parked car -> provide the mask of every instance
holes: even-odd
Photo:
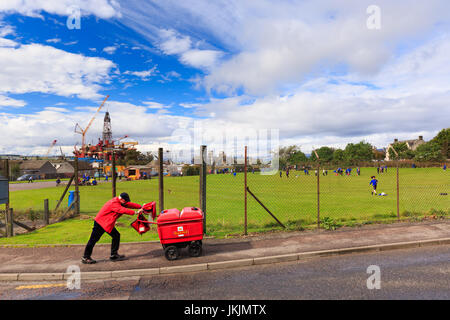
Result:
[[[25,174],[23,175],[18,178],[17,177],[17,181],[28,181],[32,176],[32,180],[38,180],[40,178],[39,175],[29,174]]]

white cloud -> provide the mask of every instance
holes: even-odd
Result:
[[[191,48],[191,39],[187,36],[181,36],[177,34],[174,30],[161,30],[160,35],[161,39],[160,48],[164,53],[168,55],[181,54],[187,51]]]
[[[13,40],[5,38],[4,37],[12,35],[16,35],[13,27],[5,24],[0,20],[0,47],[14,47],[19,46],[17,42]],[[0,18],[1,20],[1,15]]]
[[[57,43],[61,42],[61,39],[57,38],[52,38],[54,39],[49,39],[45,41],[48,43]]]
[[[151,101],[147,101],[142,103],[148,107],[146,108],[153,109],[160,109],[169,108],[169,107],[163,104],[157,102]]]
[[[207,103],[181,103],[182,107],[193,111],[213,139],[206,144],[214,145],[214,135],[220,135],[225,127],[242,136],[249,128],[260,129],[280,128],[282,144],[300,144],[305,152],[323,145],[340,146],[365,139],[381,148],[395,137],[402,139],[423,135],[427,140],[450,122],[448,81],[450,77],[449,4],[444,0],[421,2],[379,0],[377,4],[382,10],[382,29],[375,31],[366,29],[367,9],[372,0],[325,1],[256,1],[228,0],[183,2],[172,0],[146,2],[130,0],[121,3],[122,22],[148,38],[163,54],[176,56],[183,64],[206,71],[193,80],[209,90],[224,93],[228,98],[212,99]],[[36,69],[22,53],[20,63],[10,60],[26,46],[16,49],[8,48],[7,61],[3,63],[0,49],[0,92],[20,91],[22,85],[33,91],[95,96],[114,65],[110,61],[101,59],[86,68],[80,54],[67,60],[76,60],[75,72],[68,72],[66,64],[53,63],[54,59],[45,55],[31,55],[31,60],[43,65]],[[113,131],[119,135],[130,134],[143,144],[154,145],[155,141],[170,141],[172,129],[182,127],[192,133],[193,119],[169,116],[166,105],[148,100],[138,106],[125,102],[113,102]],[[0,127],[0,134],[13,141],[13,132],[21,137],[18,146],[26,147],[31,141],[47,145],[54,133],[46,131],[42,141],[39,135],[48,124],[47,119],[56,121],[56,126],[69,145],[75,141],[72,130],[65,128],[68,122],[82,122],[95,112],[94,107],[87,110],[78,109],[73,115],[49,108],[35,115],[4,115],[8,130]],[[153,74],[151,70],[123,72],[146,80]],[[101,118],[96,120],[90,139],[94,139],[101,134]],[[49,70],[50,76],[40,83],[42,73],[35,70]],[[19,133],[8,121],[28,130]],[[20,69],[11,77],[10,65]],[[170,81],[171,75],[161,75],[162,81]],[[236,92],[246,92],[241,96],[235,96]],[[68,88],[78,93],[67,93]]]
[[[189,50],[185,52],[181,55],[180,60],[184,64],[192,66],[199,69],[208,68],[215,66],[218,60],[222,55],[223,53],[219,51],[215,50],[204,50],[192,49],[194,50]]]
[[[19,44],[16,42],[12,40],[4,38],[0,38],[0,47],[17,47]]]
[[[21,114],[14,114],[0,113],[0,120],[4,125],[0,126],[0,136],[2,137],[1,148],[9,153],[29,154],[44,153],[48,148],[49,143],[55,139],[59,140],[58,144],[72,150],[76,143],[80,144],[80,135],[74,133],[73,129],[76,123],[84,127],[96,111],[97,106],[91,107],[82,107],[75,110],[69,110],[65,108],[48,107],[41,111],[33,114],[25,112]],[[111,117],[113,137],[121,137],[126,135],[144,145],[152,143],[164,137],[170,137],[173,131],[177,129],[181,124],[192,121],[188,118],[148,112],[149,106],[157,106],[156,101],[141,105],[136,105],[126,102],[108,100],[107,107]],[[87,143],[96,142],[102,133],[103,125],[103,111],[95,119],[88,132],[86,138]]]
[[[74,45],[78,43],[78,41],[72,41],[70,42],[64,43],[64,45],[69,46]]]
[[[415,2],[413,6],[406,0],[393,1],[380,0],[376,3],[381,9],[382,26],[380,30],[374,31],[367,28],[366,22],[369,17],[365,9],[374,2],[370,0],[351,0],[347,1],[325,0],[319,2],[282,0],[275,2],[266,0],[254,1],[229,0],[184,2],[169,0],[156,3],[143,3],[137,0],[130,0],[122,4],[123,17],[122,22],[148,38],[151,42],[156,42],[165,54],[174,54],[180,56],[180,61],[196,68],[206,68],[207,74],[200,83],[209,90],[231,95],[242,90],[250,94],[262,96],[279,92],[312,76],[321,76],[334,72],[349,72],[367,76],[375,75],[397,54],[396,49],[408,43],[419,41],[437,29],[447,29],[450,19],[450,6],[447,0],[432,0],[425,2]],[[210,43],[218,43],[222,49],[213,54],[208,52],[201,56],[189,50],[196,50],[197,39]],[[222,50],[227,54],[221,56]],[[215,48],[200,48],[208,50]]]
[[[155,65],[155,66],[148,70],[142,71],[125,71],[124,74],[131,75],[133,75],[140,78],[144,81],[148,81],[150,77],[154,75],[157,70],[157,65]]]
[[[174,71],[170,71],[165,74],[161,74],[161,79],[157,81],[161,83],[169,82],[173,81],[172,80],[176,78],[176,79],[180,79],[181,75],[178,72]]]
[[[172,29],[167,30],[163,29],[159,32],[160,39],[159,40],[159,47],[165,55],[178,55],[181,63],[200,69],[208,69],[216,65],[217,61],[221,57],[223,53],[217,50],[203,49],[199,49],[192,46],[192,39],[188,36],[182,36]]]
[[[20,94],[33,92],[50,93],[62,96],[66,96],[77,95],[79,98],[90,99],[99,97],[98,91],[101,89],[100,84],[108,81],[109,73],[115,66],[113,62],[100,58],[88,57],[78,54],[69,53],[49,46],[45,46],[38,44],[32,44],[28,45],[23,45],[17,48],[0,48],[0,89],[0,93],[13,93]]]
[[[18,100],[8,97],[1,95],[0,96],[0,108],[3,107],[22,107],[26,105],[27,104],[26,102],[22,100]]]
[[[67,16],[71,14],[70,7],[77,7],[81,9],[83,15],[94,15],[100,18],[106,19],[121,16],[119,3],[115,0],[7,0],[0,2],[0,12],[9,13],[18,13],[22,15],[33,17],[43,17],[39,14],[43,11],[63,16]]]
[[[107,46],[109,47],[105,47],[103,50],[103,52],[107,52],[106,53],[111,55],[115,53],[115,52],[118,48],[118,46]]]
[[[0,38],[3,37],[10,35],[14,35],[15,34],[14,29],[11,25],[5,25],[0,19]]]

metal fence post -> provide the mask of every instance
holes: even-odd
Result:
[[[320,229],[320,159],[316,151],[317,150],[313,150],[314,153],[318,162],[317,167],[317,228]]]
[[[159,148],[158,152],[159,166],[159,212],[162,212],[164,209],[164,190],[163,179],[164,175],[163,170],[163,148]]]
[[[400,202],[399,195],[399,166],[398,161],[397,159],[396,174],[397,190],[397,215],[398,221],[400,221],[400,217],[399,200]]]
[[[116,166],[115,157],[115,153],[113,150],[112,155],[112,169],[111,167],[112,173],[112,197],[115,198],[116,196]]]
[[[247,217],[247,173],[248,169],[247,167],[248,163],[247,152],[247,146],[245,146],[245,156],[244,175],[244,212],[245,216],[244,225],[244,234],[247,235],[247,229],[248,227],[247,222],[248,224]]]
[[[9,186],[10,177],[9,174],[9,161],[7,158],[5,161],[5,170],[6,168],[5,176],[7,180],[8,186],[8,196],[7,201],[5,205],[5,221],[6,233],[7,237],[11,237],[13,236],[12,231],[10,234],[10,230],[11,230],[8,222],[9,220],[10,205]],[[11,223],[12,225],[12,220]]]
[[[13,237],[14,235],[14,227],[13,214],[13,210],[14,209],[10,208],[5,212],[6,231],[7,237]]]
[[[44,201],[44,223],[45,225],[49,225],[49,215],[50,217],[49,208],[49,201],[50,200],[46,199]]]
[[[202,145],[200,149],[201,163],[199,179],[199,198],[200,208],[202,211],[204,215],[204,222],[203,229],[205,235],[206,233],[206,182],[207,168],[206,159],[207,151],[207,147],[206,145]]]
[[[76,201],[75,203],[75,207],[76,213],[78,216],[80,212],[80,206],[79,187],[79,174],[78,159],[79,158],[75,157],[74,167],[74,171],[75,189],[75,197],[74,201]]]
[[[320,164],[318,164],[317,169],[317,227],[320,228]]]

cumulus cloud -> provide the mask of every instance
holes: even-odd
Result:
[[[53,14],[64,16],[68,16],[73,12],[69,9],[75,7],[81,9],[83,15],[94,15],[100,18],[106,19],[116,17],[120,17],[120,6],[118,2],[114,0],[8,0],[0,2],[0,12],[8,13],[18,13],[22,15],[33,17],[42,17],[40,13],[43,11]]]
[[[218,50],[204,49],[200,49],[193,47],[191,37],[178,34],[175,30],[171,29],[167,30],[163,29],[159,31],[160,40],[158,40],[159,46],[163,53],[169,55],[178,55],[181,63],[200,69],[209,69],[216,65],[219,58],[224,54]]]
[[[207,75],[199,82],[209,90],[229,94],[243,90],[250,94],[262,96],[284,90],[288,86],[304,81],[309,77],[339,70],[369,76],[376,74],[397,54],[396,48],[415,38],[421,38],[438,26],[446,28],[450,19],[449,3],[444,0],[433,0],[411,4],[406,0],[397,1],[381,0],[376,3],[381,9],[382,26],[380,30],[369,30],[366,23],[369,16],[366,10],[374,2],[369,0],[352,0],[348,1],[326,0],[319,3],[307,1],[243,1],[239,0],[221,1],[198,1],[191,3],[170,0],[154,3],[131,0],[122,4],[123,17],[122,22],[154,42],[160,43],[160,47],[165,54],[178,54],[181,62],[200,69],[206,69]],[[202,40],[206,43],[216,43],[225,49],[212,52],[188,52],[193,49],[194,38]],[[172,21],[179,21],[175,28]]]
[[[27,104],[25,101],[21,100],[17,100],[6,96],[0,95],[0,108],[3,107],[22,107],[26,105]]]
[[[74,54],[48,46],[37,44],[31,44],[29,45],[23,45],[17,48],[10,48],[0,47],[0,88],[0,93],[13,93],[20,94],[32,92],[50,93],[62,96],[68,96],[75,95],[80,98],[91,99],[99,97],[98,90],[102,89],[100,85],[108,80],[110,70],[115,67],[114,63],[106,59],[90,57],[86,57],[80,54]]]
[[[190,37],[178,35],[174,30],[166,30],[162,29],[164,30],[160,30],[160,35],[161,39],[160,48],[165,54],[170,55],[177,54],[181,54],[187,51],[191,48],[191,41]]]
[[[153,76],[156,73],[157,69],[157,65],[155,65],[155,66],[148,70],[140,71],[125,71],[124,74],[128,75],[132,75],[140,78],[144,81],[148,81],[152,75]]]
[[[113,131],[119,135],[128,134],[147,145],[176,140],[173,130],[179,128],[192,135],[195,121],[201,123],[206,133],[204,143],[219,148],[219,140],[226,128],[244,137],[251,130],[280,128],[281,144],[300,144],[305,151],[324,145],[340,147],[364,139],[382,148],[395,137],[402,139],[423,135],[427,140],[443,127],[447,127],[450,119],[448,79],[450,75],[449,4],[444,0],[421,2],[379,0],[377,4],[381,9],[381,30],[369,30],[366,26],[367,15],[366,8],[374,2],[367,0],[325,0],[320,2],[289,0],[275,2],[267,0],[254,1],[228,0],[183,2],[174,0],[152,1],[129,0],[121,2],[122,23],[144,36],[158,48],[162,54],[175,56],[182,64],[204,71],[194,81],[212,94],[221,93],[222,99],[210,98],[208,103],[182,103],[178,105],[193,113],[189,119],[160,113],[167,111],[166,105],[155,101],[144,102],[140,105],[116,101],[109,109],[114,110]],[[10,42],[9,48],[0,48],[0,92],[20,93],[21,85],[26,85],[28,92],[37,91],[63,95],[74,94],[85,97],[95,97],[101,83],[106,81],[113,63],[105,59],[93,60],[91,65],[82,55],[69,56],[68,61],[76,60],[76,72],[65,72],[67,67],[45,61],[36,69],[22,56],[20,65],[12,59],[29,47],[14,48]],[[48,108],[35,115],[3,115],[10,122],[31,128],[19,133],[22,146],[47,125],[46,120],[60,117],[74,124],[90,117],[95,108],[79,109],[74,115]],[[18,66],[17,79],[18,89],[10,92],[11,64]],[[70,144],[75,140],[72,128],[63,128],[63,123],[56,125]],[[123,74],[147,79],[153,74],[151,70],[127,71]],[[65,15],[57,8],[47,8],[39,1],[40,7],[23,14],[39,14],[40,10]],[[41,85],[38,76],[30,71],[50,69],[51,76]],[[95,138],[101,134],[101,122],[91,132]],[[8,60],[2,66],[1,51],[6,50]],[[72,94],[58,84],[68,81]],[[42,144],[47,145],[52,138],[49,132]],[[168,81],[173,77],[166,74],[161,81]],[[26,5],[30,8],[32,2],[20,1]],[[117,16],[116,10],[108,16]],[[101,0],[98,4],[112,3]],[[21,104],[10,100],[8,104]]]
[[[302,144],[310,151],[313,147],[328,144],[339,147],[349,142],[356,142],[364,139],[379,147],[384,147],[396,137],[400,139],[409,139],[421,135],[430,140],[440,129],[448,127],[450,120],[450,92],[447,80],[450,74],[450,35],[433,39],[402,56],[393,60],[368,82],[366,78],[355,74],[314,78],[290,90],[288,95],[270,95],[254,98],[250,96],[236,96],[223,99],[213,99],[208,103],[201,105],[195,105],[197,116],[209,118],[204,125],[220,133],[223,128],[232,128],[237,132],[246,128],[257,129],[279,128],[283,143]]]
[[[97,106],[91,107],[81,107],[70,111],[64,108],[52,107],[47,107],[37,113],[31,114],[25,112],[20,114],[14,114],[0,113],[0,120],[4,125],[0,126],[0,136],[2,136],[2,147],[9,152],[27,154],[40,154],[45,153],[51,140],[58,139],[58,144],[72,150],[76,142],[80,145],[81,138],[73,130],[76,123],[84,127],[96,111]],[[113,133],[114,137],[120,137],[126,135],[144,145],[153,143],[163,137],[170,137],[173,131],[177,129],[181,123],[190,122],[188,118],[155,113],[150,113],[149,108],[156,107],[157,103],[149,102],[142,105],[137,105],[126,102],[110,100],[107,106],[110,114]],[[102,132],[104,112],[97,115],[88,132],[86,138],[87,143],[96,143]]]
[[[107,46],[109,47],[105,47],[103,50],[103,52],[107,52],[106,53],[111,55],[115,53],[115,52],[118,48],[118,46]]]

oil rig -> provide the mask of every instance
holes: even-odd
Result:
[[[104,119],[102,138],[98,138],[98,143],[94,145],[85,143],[85,137],[96,116],[100,111],[109,97],[108,94],[84,130],[77,122],[75,128],[75,132],[82,135],[82,140],[81,146],[78,150],[76,144],[74,147],[74,155],[81,160],[85,160],[90,161],[94,160],[99,161],[104,161],[108,162],[112,160],[114,154],[116,160],[124,158],[128,150],[134,149],[138,142],[120,142],[124,139],[129,137],[127,135],[117,139],[113,139],[112,135],[111,120],[109,112],[107,110]]]

